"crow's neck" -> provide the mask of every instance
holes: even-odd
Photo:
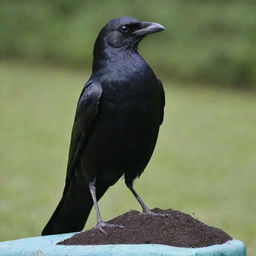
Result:
[[[112,64],[117,65],[125,65],[129,63],[135,62],[139,59],[144,62],[144,59],[139,55],[137,51],[137,47],[121,47],[119,48],[105,47],[105,45],[99,44],[96,43],[94,48],[93,55],[93,67],[92,71],[93,73],[106,68],[108,66],[112,67]]]

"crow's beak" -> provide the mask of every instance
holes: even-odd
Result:
[[[135,31],[133,34],[140,36],[142,36],[153,33],[159,32],[163,30],[166,30],[164,29],[166,28],[161,25],[157,23],[151,22],[141,22],[141,29]]]

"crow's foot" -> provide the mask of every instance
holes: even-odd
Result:
[[[149,209],[142,209],[144,210],[140,213],[143,214],[152,216],[156,216],[157,218],[157,216],[162,217],[169,217],[169,214],[154,213],[154,212]]]
[[[116,224],[111,224],[106,222],[100,221],[96,224],[95,228],[98,229],[106,235],[107,235],[107,232],[103,229],[107,227],[112,228],[126,228],[122,225]]]

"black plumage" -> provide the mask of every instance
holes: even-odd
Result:
[[[98,207],[97,202],[110,186],[114,184],[124,175],[126,184],[136,197],[145,213],[152,214],[133,189],[133,180],[142,173],[150,159],[156,143],[160,126],[163,120],[164,102],[164,91],[161,83],[147,63],[137,52],[137,45],[145,35],[163,30],[165,28],[159,24],[150,22],[143,22],[127,17],[122,17],[113,20],[106,24],[99,34],[95,43],[92,74],[82,91],[78,103],[71,138],[65,188],[61,200],[52,216],[43,231],[42,235],[72,232],[82,230],[94,203],[96,209],[97,217],[97,227],[101,229],[108,224],[103,222]]]

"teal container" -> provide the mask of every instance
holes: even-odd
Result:
[[[232,240],[220,245],[216,245],[198,248],[185,248],[162,245],[152,244],[130,245],[123,244],[117,245],[91,245],[93,246],[56,245],[58,242],[71,237],[74,233],[67,234],[44,236],[21,239],[3,242],[0,242],[0,256],[111,256],[184,256],[246,256],[246,250],[243,242],[236,240]]]

